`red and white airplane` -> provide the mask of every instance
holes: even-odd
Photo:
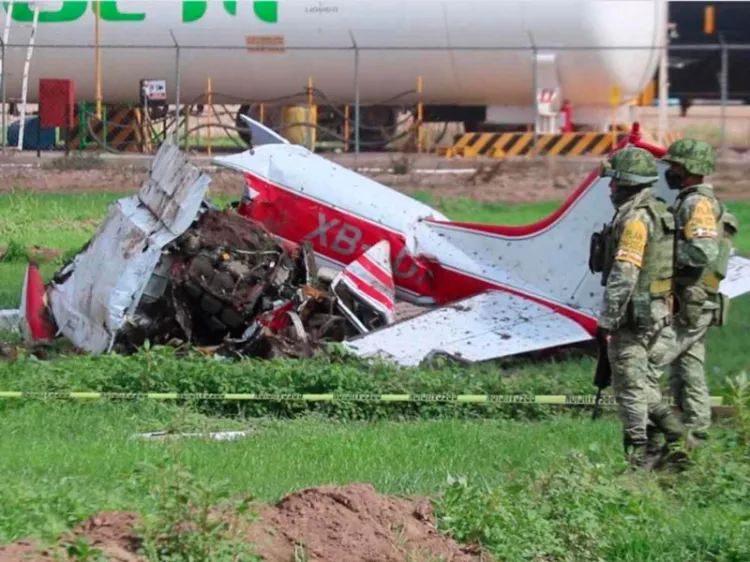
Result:
[[[343,344],[360,357],[383,356],[404,365],[416,365],[435,353],[474,362],[589,341],[594,338],[603,289],[598,275],[588,271],[590,236],[613,216],[609,196],[608,181],[593,171],[573,194],[550,216],[524,227],[453,222],[435,209],[283,139],[260,124],[249,120],[257,148],[215,160],[216,164],[242,172],[247,188],[237,210],[290,245],[311,242],[319,266],[329,268],[334,286],[341,283],[386,320],[386,326],[369,331],[344,305],[340,305],[362,334]],[[130,321],[136,321],[141,301],[158,297],[164,289],[167,265],[161,261],[163,248],[183,233],[196,218],[211,179],[186,160],[175,144],[163,143],[138,194],[117,201],[89,244],[44,288],[37,267],[29,266],[20,309],[0,312],[0,328],[21,329],[32,339],[47,338],[58,332],[83,349],[97,354],[111,349],[118,332]],[[733,255],[727,277],[720,290],[732,298],[750,291],[750,260]],[[429,307],[427,311],[402,321],[395,321],[395,298]],[[628,142],[662,156],[665,150],[642,142],[636,127]],[[657,193],[669,202],[676,196],[660,179]],[[43,310],[50,310],[55,326],[45,320]],[[274,322],[274,313],[260,320]]]
[[[574,193],[553,214],[526,226],[506,226],[455,222],[428,206],[286,140],[261,124],[246,118],[246,124],[253,129],[254,139],[262,138],[261,145],[242,153],[214,158],[215,164],[244,173],[246,190],[238,212],[265,226],[273,235],[291,244],[311,242],[319,265],[343,271],[363,296],[388,303],[388,286],[395,286],[395,295],[404,301],[433,307],[429,311],[351,339],[345,344],[358,355],[387,357],[405,365],[415,365],[436,352],[472,362],[582,342],[594,338],[602,292],[599,274],[592,274],[588,266],[590,235],[611,219],[613,209],[609,197],[609,182],[593,170]],[[750,291],[750,260],[734,255],[720,289],[732,298]],[[631,144],[647,149],[659,159],[665,150],[642,141],[636,124],[629,139],[617,148]],[[659,196],[671,203],[676,193],[668,189],[662,173],[656,190]],[[377,244],[380,257],[368,259]],[[381,249],[387,244],[391,259]],[[666,165],[659,163],[660,173]]]

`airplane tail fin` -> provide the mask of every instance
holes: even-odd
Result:
[[[613,210],[609,197],[608,179],[598,177],[597,171],[592,171],[575,192],[553,213],[535,223],[517,226],[442,221],[430,219],[424,222],[431,235],[419,238],[423,251],[438,256],[443,266],[471,274],[479,280],[506,286],[550,300],[579,308],[594,310],[598,307],[598,277],[591,274],[588,266],[591,235],[602,228],[602,223],[612,216]]]
[[[20,333],[25,341],[32,341],[53,340],[56,331],[54,324],[47,314],[45,305],[46,291],[38,266],[35,262],[28,262],[22,286],[20,307],[16,310],[6,310],[0,311],[0,327],[7,330]]]
[[[22,294],[21,310],[25,313],[25,318],[31,340],[50,340],[54,338],[55,334],[55,328],[53,323],[46,313],[46,292],[45,288],[38,265],[34,262],[30,262],[27,267]]]
[[[615,211],[610,200],[609,178],[601,178],[596,168],[555,212],[535,223],[519,226],[476,224],[428,219],[424,223],[439,239],[434,238],[432,244],[450,244],[450,252],[427,249],[430,253],[441,256],[442,264],[466,271],[472,266],[476,277],[502,284],[577,308],[592,311],[598,310],[603,289],[600,284],[601,276],[589,271],[589,253],[592,235],[601,230],[604,223],[609,221]],[[630,136],[613,149],[618,150],[630,144],[649,151],[657,158],[658,180],[653,189],[656,195],[671,205],[677,193],[668,187],[665,179],[666,163],[660,160],[666,149],[643,141],[637,122]],[[750,270],[750,260],[734,255],[730,261],[730,272],[721,285],[722,292],[733,298],[750,291],[747,275]]]

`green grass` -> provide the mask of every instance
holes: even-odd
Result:
[[[432,194],[424,192],[418,192],[411,195],[416,199],[441,211],[453,220],[463,222],[486,223],[513,225],[522,225],[532,223],[550,214],[559,207],[562,201],[556,201],[513,205],[509,204],[480,202],[466,197],[452,198],[436,198]]]
[[[464,474],[473,479],[497,480],[506,470],[521,467],[545,469],[554,457],[565,453],[572,447],[586,449],[593,440],[604,444],[601,459],[612,454],[618,431],[614,421],[592,424],[592,432],[581,432],[579,421],[559,419],[532,425],[506,421],[436,421],[413,423],[338,423],[312,418],[282,422],[252,420],[256,434],[234,442],[218,442],[205,439],[186,439],[172,444],[177,458],[204,480],[227,479],[234,492],[250,492],[265,501],[274,501],[290,491],[313,485],[370,482],[384,493],[427,495],[445,484],[448,474]],[[0,417],[6,436],[0,443],[0,470],[4,476],[1,486],[5,493],[0,509],[7,513],[9,505],[23,506],[24,492],[50,490],[70,491],[83,497],[85,504],[102,508],[127,509],[137,507],[143,498],[129,496],[123,484],[142,461],[154,462],[164,454],[165,442],[130,439],[135,433],[161,430],[167,425],[186,431],[202,431],[205,418],[182,419],[184,410],[159,405],[55,404],[30,403],[23,406],[0,409]],[[22,528],[20,520],[0,520],[0,543],[35,531],[33,527]],[[236,429],[236,422],[222,424]]]
[[[0,404],[0,422],[4,436],[0,443],[0,544],[23,537],[40,537],[47,541],[99,510],[125,510],[146,513],[156,511],[160,475],[141,471],[143,465],[183,466],[194,477],[194,485],[208,486],[232,495],[249,494],[269,503],[306,486],[369,482],[381,493],[405,495],[443,495],[436,505],[441,529],[466,542],[479,541],[503,559],[566,561],[583,560],[683,562],[687,560],[741,561],[748,552],[745,527],[750,515],[745,493],[750,489],[750,464],[737,465],[730,454],[732,433],[721,429],[709,455],[703,455],[688,477],[640,476],[622,473],[619,424],[608,418],[595,423],[561,417],[532,424],[509,421],[423,421],[419,423],[334,423],[312,417],[292,421],[254,420],[248,423],[212,420],[163,404],[70,404],[29,402]],[[171,428],[182,432],[222,428],[253,427],[254,435],[231,443],[189,438],[168,443],[133,439],[133,433]]]
[[[620,424],[610,416],[596,423],[583,418],[534,416],[537,422],[509,420],[505,409],[498,409],[498,419],[466,419],[469,408],[446,409],[443,418],[416,422],[364,421],[342,423],[347,413],[283,421],[254,417],[249,420],[205,416],[231,413],[297,415],[305,408],[256,411],[229,406],[218,410],[151,403],[0,402],[0,544],[30,535],[50,539],[96,511],[112,509],[154,512],[157,477],[138,478],[140,464],[183,464],[202,486],[222,483],[231,494],[251,493],[268,502],[305,486],[370,481],[382,493],[430,495],[442,489],[446,494],[437,507],[441,529],[462,540],[479,541],[503,560],[684,562],[688,560],[738,562],[750,559],[750,506],[750,473],[737,430],[718,430],[709,451],[686,478],[638,477],[622,473]],[[28,359],[0,365],[0,385],[6,389],[96,388],[141,390],[228,391],[242,387],[314,392],[329,389],[412,388],[436,391],[436,384],[461,392],[590,393],[594,358],[580,355],[542,361],[507,360],[466,370],[446,368],[401,373],[294,362],[259,365],[167,357],[71,357],[43,362]],[[86,242],[111,202],[122,194],[50,195],[0,193],[0,244],[40,245],[72,252]],[[729,327],[709,332],[707,370],[712,393],[727,394],[729,377],[750,366],[745,346],[750,327],[750,298],[734,300]],[[535,221],[556,209],[556,203],[509,206],[458,199],[435,201],[423,193],[417,197],[436,206],[455,220],[519,224]],[[169,445],[132,439],[132,434],[140,431],[236,428],[250,425],[257,431],[252,437],[229,443],[185,439]],[[25,263],[0,263],[0,308],[17,306]],[[729,203],[742,224],[750,224],[750,202]],[[750,252],[750,230],[741,230],[737,245],[741,252]],[[424,417],[439,417],[440,406],[426,406],[415,413]],[[61,262],[43,264],[41,273],[48,280]],[[372,419],[388,417],[376,407],[366,412]],[[450,484],[450,475],[467,478]]]
[[[96,228],[96,222],[106,216],[108,206],[117,199],[128,194],[120,193],[51,194],[41,194],[29,192],[0,193],[0,245],[7,245],[11,239],[26,245],[34,244],[56,249],[68,250],[78,248],[88,240]],[[559,206],[560,202],[547,202],[516,205],[481,202],[467,198],[446,198],[438,199],[428,193],[418,192],[413,197],[438,209],[454,220],[468,222],[520,225],[534,222],[550,214]],[[735,245],[741,253],[750,254],[750,228],[742,226],[750,224],[750,201],[729,201],[728,205],[740,222],[740,230]],[[216,204],[223,205],[230,201],[230,197],[211,197]]]

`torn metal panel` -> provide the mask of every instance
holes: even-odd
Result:
[[[188,161],[175,145],[164,142],[153,161],[148,176],[137,195],[119,200],[111,208],[108,218],[99,228],[85,250],[59,272],[48,292],[49,303],[60,332],[75,345],[92,353],[106,352],[111,348],[117,333],[123,326],[128,315],[134,313],[157,265],[163,248],[183,232],[196,217],[210,180]]]
[[[199,168],[191,164],[175,144],[165,144],[160,147],[151,163],[149,174],[139,190],[138,199],[169,232],[159,233],[159,243],[167,243],[187,230],[195,218],[211,179],[201,172]]]
[[[16,334],[20,334],[26,341],[30,340],[30,330],[26,320],[27,295],[28,289],[29,267],[27,266],[23,281],[20,300],[19,309],[0,310],[0,331],[10,332]]]
[[[390,245],[387,240],[383,240],[368,250],[338,273],[331,283],[331,290],[338,294],[337,289],[340,285],[344,286],[349,294],[358,301],[358,310],[363,305],[382,318],[378,324],[392,324],[395,318],[395,284],[393,279],[390,256]],[[337,299],[337,305],[347,318],[357,329],[361,333],[366,333],[370,330],[347,302],[340,295]]]
[[[436,352],[450,355],[469,362],[476,362],[586,341],[592,338],[578,323],[534,302],[512,294],[498,291],[490,291],[425,313],[349,341],[342,344],[361,358],[378,357],[391,359],[405,366],[416,366]]]
[[[375,245],[341,271],[341,281],[359,298],[383,315],[389,324],[395,320],[395,286],[392,273],[390,254],[390,245],[386,239]]]

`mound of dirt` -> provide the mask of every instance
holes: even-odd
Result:
[[[86,539],[91,547],[100,550],[104,558],[112,562],[141,562],[146,560],[134,554],[139,549],[140,541],[132,534],[132,527],[138,520],[138,516],[132,513],[114,512],[102,512],[90,518],[72,532],[60,538],[57,547],[58,553],[51,549],[42,549],[33,541],[20,541],[4,547],[0,546],[0,562],[49,562],[61,560],[75,560],[80,558],[74,555],[66,558],[66,548],[68,544],[75,544],[77,538],[82,537]]]
[[[355,484],[342,487],[328,486],[304,489],[286,497],[274,506],[256,506],[260,519],[240,529],[241,535],[266,562],[287,562],[298,559],[314,562],[431,562],[438,560],[457,562],[474,562],[480,560],[480,554],[472,548],[463,547],[436,531],[432,510],[428,500],[395,498],[378,494],[370,484]],[[139,542],[131,531],[138,518],[130,513],[103,512],[91,518],[64,539],[69,541],[82,536],[87,538],[91,546],[102,550],[104,555],[117,562],[139,562],[144,559],[136,555]],[[21,541],[0,549],[0,562],[49,561],[56,559],[51,551],[40,551],[31,541]]]
[[[260,510],[261,521],[250,526],[248,540],[257,546],[255,550],[273,562],[294,560],[295,546],[303,552],[302,560],[329,562],[349,560],[367,562],[425,562],[441,559],[459,562],[469,562],[480,558],[436,531],[429,502],[425,500],[410,500],[379,495],[371,485],[356,484],[344,487],[322,487],[305,489],[284,498],[276,505]]]

